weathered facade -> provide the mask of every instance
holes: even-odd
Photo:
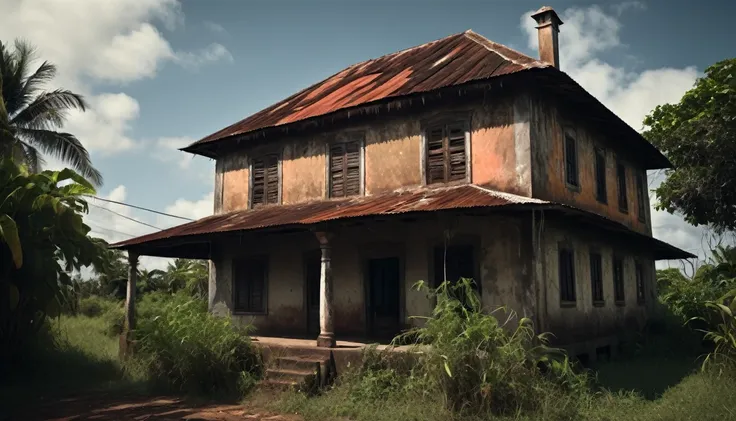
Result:
[[[474,279],[485,310],[503,306],[535,321],[539,329],[553,331],[561,343],[589,349],[610,344],[622,329],[641,327],[655,301],[654,260],[689,257],[687,253],[652,238],[645,170],[668,166],[666,158],[557,68],[559,19],[552,9],[543,8],[534,16],[540,27],[540,62],[468,32],[355,65],[271,107],[191,145],[184,150],[216,158],[214,216],[114,245],[141,254],[211,259],[210,308],[215,313],[256,325],[258,334],[317,337],[318,346],[334,347],[335,337],[388,338],[417,322],[410,316],[426,316],[432,311],[432,300],[411,288],[417,282],[456,281],[461,277]]]

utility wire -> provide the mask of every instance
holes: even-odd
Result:
[[[189,221],[193,221],[193,219],[185,217],[174,215],[159,211],[154,210],[147,208],[129,204],[122,202],[111,200],[92,195],[86,195],[89,197],[106,202],[125,206],[154,213],[169,217],[176,218]]]
[[[88,222],[86,223],[91,226],[93,229],[92,231],[102,234],[99,230],[106,231],[112,233],[126,236],[131,237],[136,237],[136,235],[134,235],[127,233],[107,228],[105,228],[97,224]]]
[[[93,203],[89,204],[93,206],[107,211],[124,218],[137,223],[153,228],[157,230],[161,231],[162,229],[152,225],[135,219],[122,214],[102,206],[97,205]]]

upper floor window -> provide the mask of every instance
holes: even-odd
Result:
[[[271,154],[252,160],[252,170],[251,181],[252,179],[251,207],[267,204],[279,204],[280,175],[279,166],[279,157],[275,154]]]
[[[558,270],[561,305],[573,305],[576,300],[576,287],[574,263],[574,252],[572,248],[562,245],[558,248]]]
[[[330,197],[345,197],[361,194],[361,142],[357,141],[332,144],[329,150],[329,193]]]
[[[628,212],[627,190],[626,179],[626,169],[623,163],[619,161],[617,164],[617,174],[618,196],[618,200],[619,210],[623,212]]]
[[[427,184],[444,183],[455,181],[466,180],[468,172],[468,156],[466,148],[466,133],[467,123],[462,120],[450,123],[434,125],[429,127],[426,132],[427,145],[426,154],[426,170]]]
[[[570,187],[579,188],[578,160],[577,141],[570,133],[565,133],[565,172],[566,182]]]
[[[603,203],[607,203],[607,196],[606,173],[606,165],[605,150],[596,147],[595,152],[595,166],[596,188],[596,198],[598,202]]]
[[[646,222],[646,208],[645,185],[645,180],[644,176],[640,171],[636,175],[637,201],[638,215],[639,221]]]
[[[614,292],[614,299],[617,305],[623,305],[625,301],[624,274],[624,262],[623,258],[618,257],[614,257],[613,262],[613,270]]]

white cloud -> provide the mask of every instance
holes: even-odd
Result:
[[[205,21],[203,24],[207,29],[216,34],[226,34],[227,32],[225,28],[221,25],[217,23],[210,21]]]
[[[185,152],[180,151],[178,150],[193,143],[196,139],[186,136],[180,137],[162,137],[155,141],[156,149],[154,155],[155,157],[163,162],[175,162],[180,169],[188,169],[195,156]]]
[[[58,68],[58,74],[49,90],[60,86],[86,96],[92,108],[85,113],[70,112],[68,126],[64,129],[75,134],[90,151],[116,153],[133,147],[135,142],[130,136],[130,127],[138,117],[139,107],[137,101],[124,93],[114,94],[95,92],[92,86],[95,81],[123,84],[154,77],[167,61],[191,70],[221,60],[232,61],[232,56],[222,44],[213,44],[198,51],[175,51],[155,25],[160,24],[169,31],[181,26],[184,18],[178,0],[96,0],[74,1],[42,0],[0,0],[0,40],[9,41],[20,37],[37,46],[38,57],[56,64]]]
[[[174,215],[185,217],[196,220],[213,214],[214,194],[211,192],[200,199],[196,201],[191,201],[183,199],[178,199],[172,204],[166,207],[165,212]]]
[[[684,92],[691,88],[699,74],[695,67],[650,69],[642,72],[634,72],[622,65],[606,62],[600,57],[602,53],[627,47],[621,43],[619,35],[622,25],[618,18],[623,12],[646,8],[643,4],[636,2],[625,2],[611,7],[615,14],[606,14],[601,7],[571,8],[563,11],[560,16],[564,23],[560,30],[560,67],[604,104],[635,129],[641,131],[643,118],[657,105],[678,102]],[[653,232],[656,237],[688,251],[704,256],[702,240],[706,234],[705,229],[688,225],[681,217],[652,209]],[[537,31],[530,11],[521,16],[521,27],[527,35],[528,47],[537,52]],[[656,188],[661,181],[660,177],[653,180],[652,188]],[[656,198],[652,197],[652,204],[656,203]],[[660,266],[667,265],[663,261]]]

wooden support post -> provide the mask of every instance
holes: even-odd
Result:
[[[330,233],[318,232],[316,234],[320,244],[321,254],[320,298],[319,310],[320,324],[320,333],[317,339],[317,347],[334,348],[336,344],[333,325],[333,287],[332,282]]]
[[[123,331],[120,340],[120,357],[126,357],[131,351],[132,332],[135,328],[136,323],[135,316],[135,306],[137,277],[138,254],[132,251],[128,251],[129,268],[128,275],[125,308],[125,315]]]

